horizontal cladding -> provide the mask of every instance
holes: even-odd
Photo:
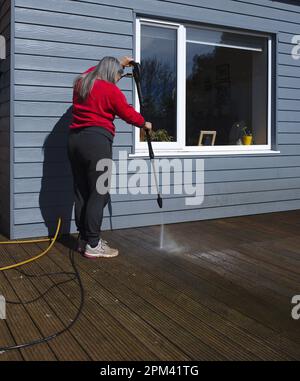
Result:
[[[22,132],[46,132],[50,133],[53,129],[56,124],[60,121],[60,117],[47,117],[43,116],[39,117],[33,116],[17,116],[14,120],[15,133]],[[132,127],[121,120],[117,118],[114,123],[117,131],[124,132],[132,132]],[[64,127],[68,127],[65,124]]]
[[[278,177],[268,179],[267,176],[262,179],[258,179],[254,182],[251,180],[243,180],[243,175],[239,178],[235,177],[235,181],[233,180],[234,176],[227,175],[227,182],[225,179],[222,183],[210,182],[210,180],[214,180],[215,173],[205,173],[205,183],[204,192],[205,196],[237,194],[250,192],[254,193],[278,190],[291,190],[292,197],[296,197],[297,192],[300,186],[299,166],[296,170],[285,173],[282,171],[283,178]],[[42,198],[44,207],[48,207],[68,204],[72,199],[72,183],[70,178],[68,183],[64,184],[65,189],[55,190],[51,190],[47,183],[40,188],[43,190],[35,193],[16,193],[14,200],[16,209],[33,208],[39,208]],[[152,188],[150,186],[141,188],[141,192],[137,194],[122,194],[116,188],[112,188],[112,193],[111,197],[113,203],[125,203],[134,201],[138,203],[144,200],[155,200],[156,196],[151,192]],[[163,198],[169,200],[173,198],[179,199],[183,197],[187,197],[187,195],[176,194],[173,189],[168,193],[163,194]],[[175,178],[172,182],[172,187],[176,185],[177,187],[183,184],[182,178]],[[115,206],[114,214],[117,215],[120,210]],[[263,171],[271,177],[272,175],[271,171]],[[192,185],[190,181],[185,181],[184,184]],[[129,214],[136,213],[135,207]],[[191,178],[195,178],[195,174],[191,174]],[[149,194],[141,193],[147,190]],[[295,190],[294,194],[291,189]],[[298,173],[298,177],[294,176]],[[291,177],[288,177],[289,173]]]
[[[239,205],[221,206],[216,208],[198,209],[193,211],[185,210],[178,213],[178,211],[165,212],[163,216],[165,224],[192,221],[205,220],[230,217],[274,212],[274,210],[278,211],[296,210],[299,206],[299,200],[291,200],[287,201],[276,201],[269,203],[259,203]],[[146,213],[129,216],[131,218],[120,216],[122,217],[113,217],[111,221],[108,217],[104,217],[103,226],[103,230],[112,229],[119,229],[140,226],[148,226],[161,224],[161,217],[160,213],[154,213],[144,212]],[[21,238],[29,237],[33,235],[38,236],[43,236],[54,233],[56,222],[52,221],[49,229],[45,223],[36,223],[16,225],[14,231],[15,236]],[[63,232],[76,231],[76,228],[73,220],[71,221],[65,221],[63,228]]]
[[[106,19],[102,17],[101,6],[98,12],[92,17],[88,17],[81,15],[76,15],[72,14],[51,12],[29,9],[21,8],[16,8],[15,13],[15,21],[18,22],[27,23],[37,25],[60,27],[74,29],[117,34],[132,35],[132,15],[130,21]],[[66,9],[72,9],[73,4],[70,2],[62,1],[62,3]],[[127,13],[131,15],[131,11]]]
[[[63,104],[70,105],[72,104],[72,88],[63,88],[43,87],[25,86],[21,86],[15,85],[15,100],[19,103],[16,103],[16,116],[21,115],[25,115],[24,106],[27,110],[28,102],[36,102],[35,105],[36,107],[31,110],[26,112],[30,112],[34,116],[38,116],[45,111],[45,107],[50,109],[49,103],[46,102],[50,102],[53,107],[53,111],[50,112],[54,113],[58,111],[55,110],[60,110],[55,106]],[[132,92],[124,91],[126,97],[128,102],[132,104]],[[40,102],[45,102],[45,104],[41,104]],[[43,114],[46,116],[48,114]]]
[[[213,182],[218,173],[213,171],[222,171],[222,181],[236,181],[240,178],[241,181],[259,179],[257,180],[291,177],[298,177],[300,165],[298,161],[291,161],[288,156],[285,163],[280,163],[287,166],[275,167],[253,168],[245,166],[240,170],[241,166],[224,164],[223,168],[212,164],[217,162],[212,160],[209,166],[209,160],[205,160],[205,173],[207,181]],[[61,163],[47,163],[47,173],[44,175],[44,163],[15,163],[15,193],[28,192],[39,192],[43,178],[50,182],[51,179],[52,185],[51,190],[55,190],[62,189],[59,182],[59,178],[69,176],[69,182],[71,172],[67,162]],[[115,160],[116,169],[118,173],[128,172],[128,174],[134,173],[134,169],[128,170],[124,169],[120,166],[121,162]],[[192,171],[196,171],[195,167]],[[140,174],[144,174],[142,170]],[[147,173],[150,171],[146,169]]]
[[[268,202],[289,201],[300,201],[300,188],[296,189],[276,190],[271,190],[256,192],[254,191],[250,192],[215,195],[205,195],[204,201],[201,206],[187,206],[185,197],[164,198],[164,212],[176,211],[180,212],[189,210],[193,212],[198,209],[250,204],[255,204]],[[68,210],[66,202],[64,205],[46,206],[43,205],[43,208],[31,208],[15,210],[14,216],[15,224],[23,224],[29,221],[32,223],[40,223],[45,220],[54,221],[60,216],[65,219],[74,218],[72,211],[72,207],[71,202]],[[155,195],[151,200],[135,200],[134,205],[130,202],[115,202],[112,206],[112,216],[122,217],[130,217],[131,215],[144,214],[146,210],[150,213],[157,213],[160,211],[156,201]],[[107,207],[104,212],[104,216],[110,216]],[[43,199],[39,201],[43,204]]]
[[[75,2],[77,9],[81,4],[83,9],[90,5],[95,11],[95,16],[97,16],[97,9],[100,10],[103,6],[107,5],[111,7],[112,13],[127,10],[134,10],[140,13],[165,15],[170,17],[200,22],[198,21],[223,25],[227,25],[240,27],[242,24],[245,28],[270,31],[271,29],[278,32],[278,19],[284,31],[292,31],[295,26],[299,25],[298,11],[298,7],[291,7],[287,9],[271,7],[272,1],[270,0],[262,7],[260,2],[253,3],[245,1],[221,0],[188,0],[170,0],[166,1],[158,0],[128,0],[125,2],[122,0],[80,0]],[[70,14],[71,1],[67,1],[51,0],[44,4],[38,0],[16,0],[16,6],[24,8],[29,12],[35,10],[50,10],[55,11],[55,7],[59,5],[65,11],[57,13],[57,16]]]
[[[16,28],[15,33],[16,38],[24,39],[28,38],[32,40],[44,41],[63,42],[72,44],[81,45],[109,47],[121,46],[125,49],[132,49],[133,39],[131,35],[121,35],[104,32],[86,31],[72,29],[68,29],[36,25],[17,23],[15,25]]]
[[[167,198],[165,208],[166,222],[174,222],[294,209],[299,208],[300,148],[300,60],[294,60],[291,54],[293,48],[292,39],[295,34],[300,34],[300,7],[268,1],[198,0],[172,0],[167,1],[149,0],[91,0],[84,1],[52,0],[44,2],[37,0],[15,0],[15,79],[14,164],[15,220],[14,237],[48,234],[46,228],[49,212],[54,223],[55,211],[59,210],[59,200],[71,199],[71,176],[64,147],[66,140],[67,112],[71,105],[73,81],[76,75],[93,65],[104,55],[133,55],[134,20],[133,11],[142,14],[181,20],[209,23],[277,34],[277,73],[278,77],[276,106],[278,110],[277,118],[278,144],[281,154],[271,155],[205,157],[205,176],[207,199],[200,209],[187,209],[178,196],[171,195]],[[154,200],[145,196],[135,197],[118,195],[113,198],[113,206],[119,210],[113,217],[115,228],[160,223],[160,218],[153,205]],[[113,154],[119,167],[118,156],[120,149],[131,154],[133,143],[133,128],[120,120],[116,120],[117,135],[115,141]],[[132,79],[124,79],[120,85],[129,102],[133,101]],[[106,217],[104,229],[110,227]],[[54,193],[57,201],[51,204]],[[131,203],[134,199],[135,203],[134,212]]]
[[[48,133],[33,133],[29,132],[21,133],[15,133],[15,147],[42,147],[46,148],[65,147],[66,145],[68,135],[68,131],[66,132],[58,132],[53,136]],[[114,147],[125,146],[132,146],[132,132],[124,132],[118,131],[114,140]]]
[[[10,50],[11,36],[11,4],[10,0],[5,0],[1,2],[0,15],[0,35],[4,36],[6,40],[6,60],[0,60],[0,114],[0,232],[8,236],[10,229],[10,89],[10,56],[11,48]]]

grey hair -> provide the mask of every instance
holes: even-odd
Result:
[[[86,100],[92,89],[94,85],[96,79],[101,79],[112,83],[116,83],[116,78],[117,74],[122,75],[124,71],[123,67],[118,59],[114,57],[107,56],[100,60],[98,64],[95,69],[88,73],[82,74],[77,77],[74,82],[74,87],[77,92],[80,99],[82,101]]]

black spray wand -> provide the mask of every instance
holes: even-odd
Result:
[[[156,170],[154,160],[155,159],[150,135],[149,130],[146,130],[146,136],[148,147],[150,160],[152,165],[157,193],[157,203],[161,209],[163,205],[163,201],[160,192],[158,183],[158,179]],[[141,87],[141,71],[140,64],[136,62],[133,61],[129,63],[133,68],[133,75],[136,85],[140,104],[141,112],[143,109],[143,99]]]

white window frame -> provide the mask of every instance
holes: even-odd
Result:
[[[272,151],[272,143],[271,139],[272,135],[272,38],[268,35],[264,35],[252,33],[238,32],[227,29],[207,27],[201,25],[201,29],[221,31],[225,30],[234,33],[264,37],[268,39],[268,86],[267,137],[267,144],[263,145],[250,145],[206,146],[185,146],[186,130],[186,43],[191,40],[186,40],[186,28],[195,25],[182,24],[145,18],[138,18],[136,21],[136,34],[135,49],[136,55],[135,60],[140,63],[141,55],[141,25],[147,25],[177,29],[177,142],[153,142],[153,147],[157,156],[174,155],[199,155],[203,154],[207,155],[222,154],[252,154],[271,152],[273,153],[278,151]],[[140,133],[139,129],[135,129],[135,145],[134,156],[141,156],[146,155],[148,151],[146,142],[140,142]],[[260,49],[221,44],[216,44],[204,42],[203,44],[228,47],[239,49],[258,51]],[[140,107],[137,92],[135,89],[135,108],[140,112]],[[202,42],[196,41],[200,44]]]
[[[178,127],[184,123],[185,125],[185,108],[181,107],[183,102],[179,102],[182,96],[182,93],[185,89],[185,80],[182,80],[183,70],[185,68],[182,63],[180,57],[180,51],[185,50],[185,40],[183,41],[182,37],[184,36],[185,30],[183,32],[183,26],[177,23],[166,22],[162,22],[154,20],[144,19],[137,19],[136,48],[136,55],[135,60],[140,63],[141,57],[141,25],[160,26],[158,27],[169,28],[177,31],[177,61],[176,63],[177,69],[177,141],[175,142],[153,142],[152,145],[155,150],[163,151],[170,150],[175,151],[181,150],[185,140],[185,132],[184,133]],[[142,152],[147,150],[147,142],[140,142],[140,131],[136,129],[135,138],[135,144],[136,152]],[[137,91],[135,89],[135,108],[140,112],[140,106]]]

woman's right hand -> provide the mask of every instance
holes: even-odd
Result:
[[[130,62],[134,61],[135,60],[131,57],[127,56],[124,56],[120,58],[119,61],[124,68],[130,66]]]
[[[143,129],[146,131],[149,131],[149,133],[152,129],[152,123],[150,122],[145,122],[144,127],[143,125]]]

